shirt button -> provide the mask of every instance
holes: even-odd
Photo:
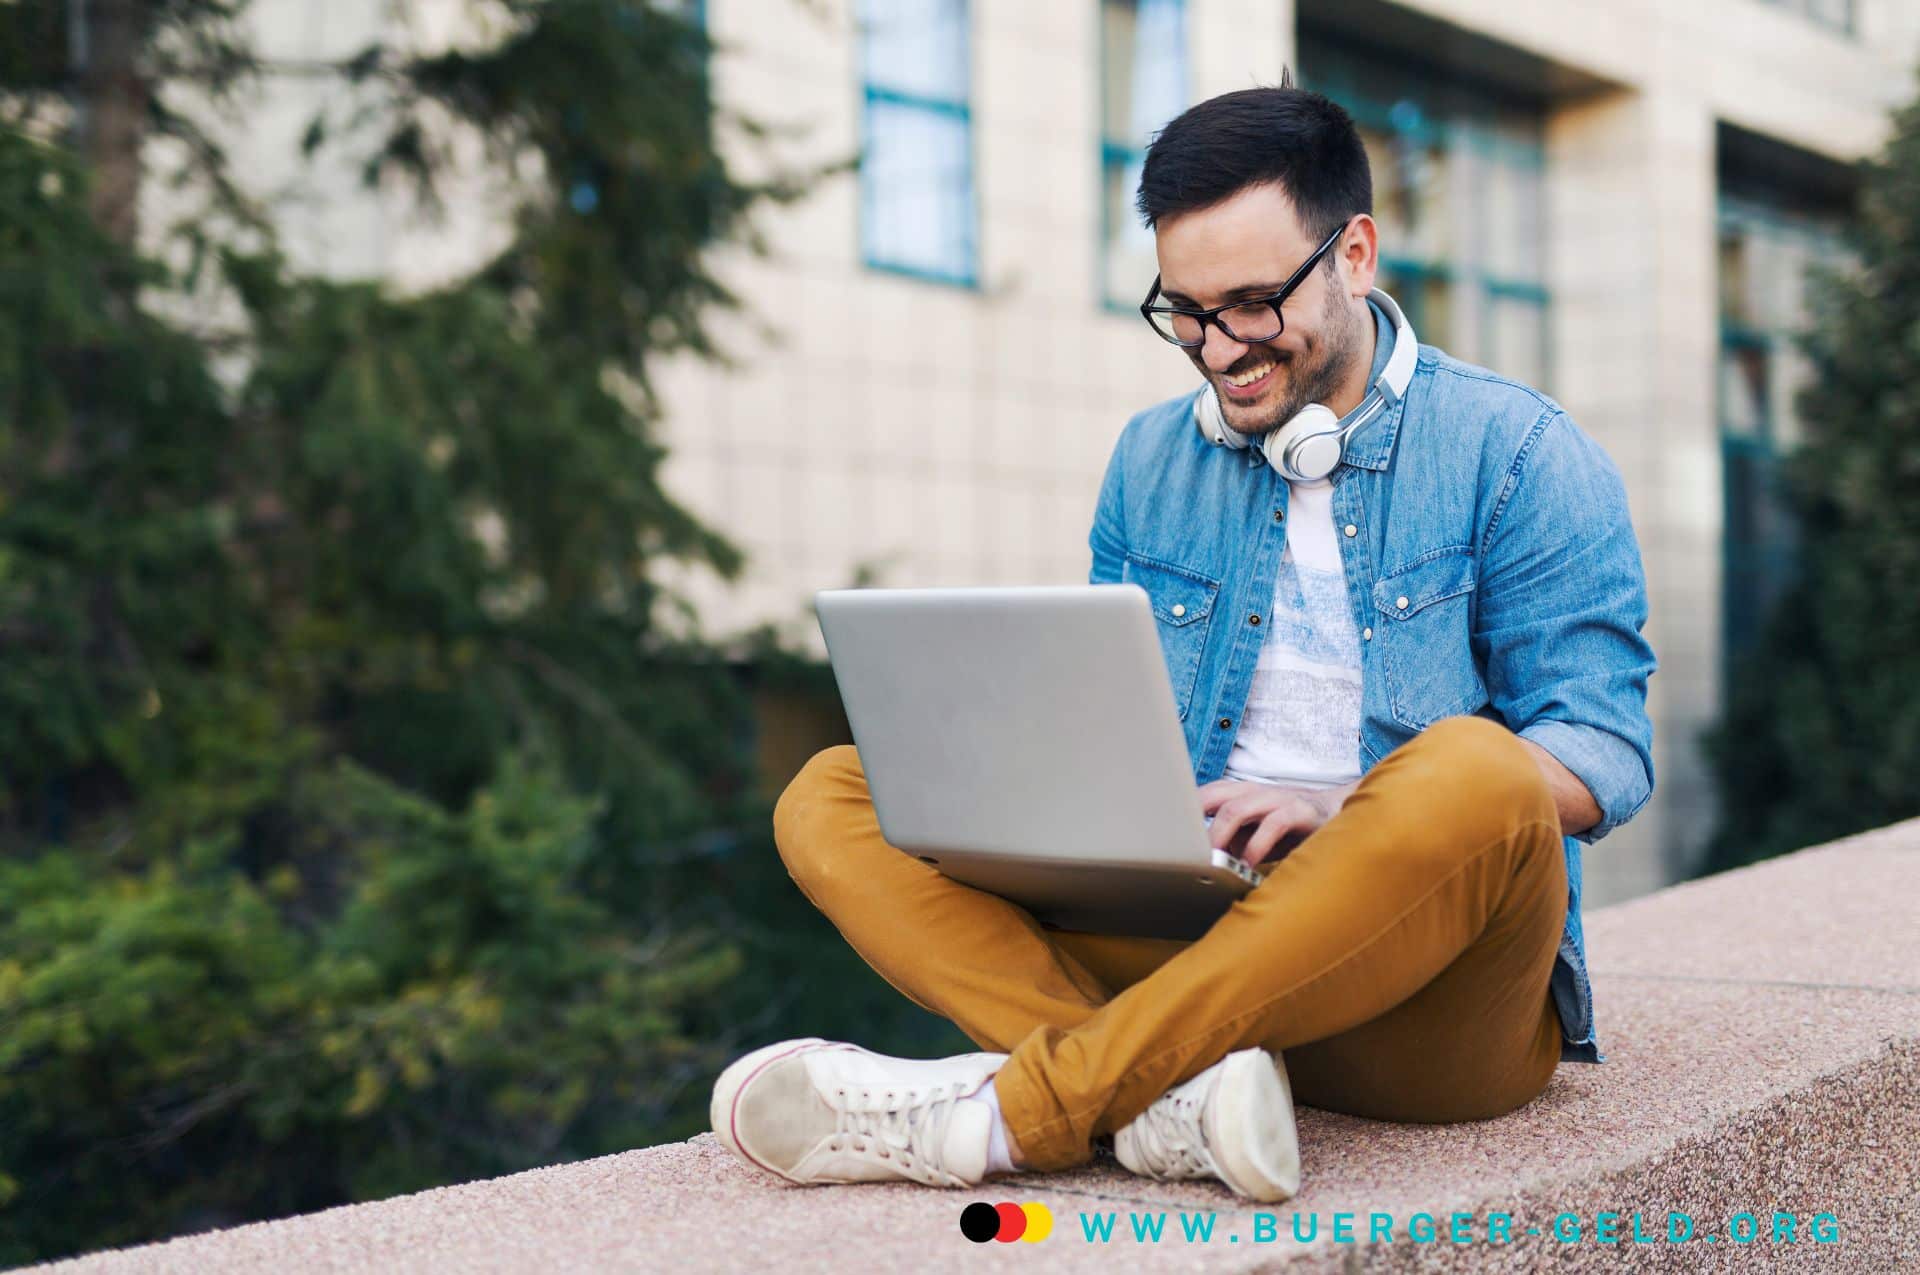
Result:
[[[1405,610],[1409,604],[1408,598],[1404,596],[1400,596],[1396,600],[1395,604],[1398,609]]]
[[[1347,524],[1344,528],[1344,534],[1350,538],[1357,535],[1357,527],[1353,524]]]
[[[1284,511],[1276,509],[1274,512],[1274,520],[1277,524],[1284,520]]]
[[[1231,725],[1231,719],[1223,717],[1219,720],[1218,725],[1220,729],[1228,729]]]
[[[1176,618],[1184,616],[1186,609],[1183,604],[1175,604],[1172,608],[1171,614]]]
[[[1373,632],[1370,626],[1363,629],[1363,639],[1370,641]]]
[[[1261,617],[1257,614],[1253,614],[1249,616],[1249,624],[1253,626],[1258,626],[1261,622]]]

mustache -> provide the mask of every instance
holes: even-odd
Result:
[[[1237,361],[1223,372],[1216,374],[1225,377],[1238,376],[1271,363],[1283,367],[1289,365],[1293,359],[1293,355],[1270,352],[1262,356],[1249,356]]]

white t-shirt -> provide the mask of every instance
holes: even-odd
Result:
[[[1331,507],[1332,481],[1324,479],[1314,483],[1290,483],[1287,539],[1265,623],[1263,643],[1233,747],[1223,773],[1226,778],[1313,788],[1337,786],[1360,777],[1361,659]]]

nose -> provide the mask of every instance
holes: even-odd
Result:
[[[1206,325],[1202,351],[1203,358],[1210,370],[1222,374],[1250,348],[1246,343],[1238,342],[1227,336],[1216,321]]]

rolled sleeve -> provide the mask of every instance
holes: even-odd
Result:
[[[1650,799],[1652,788],[1651,774],[1639,749],[1624,739],[1593,727],[1551,719],[1537,720],[1516,733],[1544,748],[1586,785],[1602,814],[1599,823],[1573,835],[1584,843],[1593,843],[1633,817]]]
[[[1573,835],[1592,844],[1631,818],[1650,800],[1654,783],[1651,722],[1646,711],[1647,683],[1657,664],[1643,633],[1648,609],[1643,567],[1620,472],[1600,446],[1557,409],[1542,418],[1508,468],[1501,499],[1482,543],[1474,642],[1488,681],[1489,700],[1512,730],[1544,748],[1585,784],[1602,816],[1595,826]]]

